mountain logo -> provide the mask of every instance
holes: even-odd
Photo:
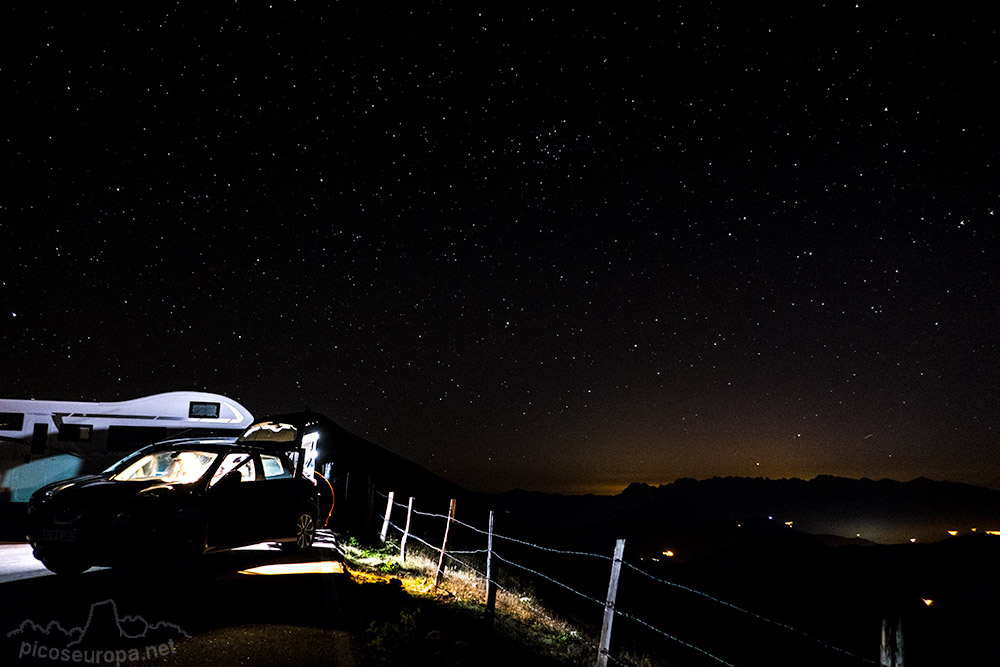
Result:
[[[166,656],[176,652],[178,640],[189,638],[188,633],[175,624],[163,621],[151,623],[140,616],[121,616],[114,600],[109,599],[91,604],[87,619],[83,626],[66,628],[54,620],[44,624],[28,619],[6,635],[17,644],[17,658],[23,662],[29,662],[120,665],[133,664]]]

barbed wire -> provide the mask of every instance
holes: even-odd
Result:
[[[734,667],[732,664],[700,648],[666,632],[641,619],[617,610],[614,605],[609,605],[613,612],[636,621],[669,639],[705,655],[728,667]],[[533,569],[506,559],[494,552],[494,556],[500,561],[521,569],[543,578],[603,607],[610,607],[606,603],[579,591],[545,574]]]
[[[458,563],[478,576],[487,580],[487,584],[491,584],[498,590],[515,597],[513,592],[499,583],[494,579],[489,578],[482,572],[475,567],[453,556],[452,553],[470,553],[457,551],[453,552],[445,550],[445,554],[449,559]],[[433,545],[416,535],[411,533],[408,535],[432,550],[440,552],[440,548]],[[389,525],[402,534],[404,530],[389,520]],[[551,617],[536,609],[531,608],[552,621]],[[445,576],[449,576],[446,568],[442,571]],[[488,550],[478,550],[477,553],[484,553]],[[384,516],[379,515],[380,518],[384,520]],[[453,591],[448,592],[454,595]]]
[[[657,577],[623,560],[622,562],[624,566],[657,582],[707,599],[715,603],[732,609],[783,629],[790,631],[819,644],[828,649],[836,651],[853,658],[874,664],[874,660],[860,656],[809,634],[784,622],[774,620],[757,613],[688,586]]]
[[[495,533],[493,534],[494,539],[502,539],[551,553],[566,555],[574,555],[591,557],[609,561],[614,559],[610,556],[587,552],[568,550],[562,550],[535,544],[527,541]]]
[[[698,652],[728,667],[734,667],[732,664],[694,645],[668,633],[637,617],[612,607],[613,612],[643,625],[673,641]],[[579,591],[539,571],[507,559],[494,551],[493,555],[500,561],[528,572],[551,582],[577,595],[593,602],[603,607],[606,603]],[[452,557],[455,561],[484,578],[487,576],[475,568],[460,560]],[[417,536],[411,535],[418,541],[436,550],[441,551]],[[606,655],[615,662],[624,664],[609,653]],[[390,521],[389,525],[396,529],[401,529]],[[445,551],[445,555],[450,557],[450,553],[466,553]],[[591,644],[591,646],[600,652],[599,646]],[[494,581],[488,580],[488,583],[492,583],[500,588]],[[477,554],[488,550],[477,550]]]
[[[659,583],[684,591],[770,624],[797,634],[818,644],[827,649],[870,664],[878,664],[874,660],[860,656],[809,634],[783,622],[774,620],[757,613],[688,586],[657,577],[624,560],[623,564],[628,568]],[[613,613],[636,622],[669,639],[729,667],[733,667],[730,663],[653,625],[645,620],[611,606]],[[493,549],[492,554],[499,561],[537,576],[605,608],[606,603],[576,589],[542,572],[505,558]],[[613,557],[589,552],[551,548],[494,532],[491,537],[554,554],[592,557],[600,560],[613,561]],[[445,551],[445,556],[485,579],[486,574],[457,558],[451,554],[474,554],[489,553],[489,549]],[[489,536],[488,532],[447,515],[413,509],[413,513],[423,516],[449,520],[480,534]],[[433,545],[411,532],[409,536],[433,550],[441,553],[441,547]],[[410,509],[408,505],[394,500],[393,504],[405,509]],[[389,521],[387,525],[404,534],[400,527]],[[508,593],[493,580],[487,581]],[[378,492],[381,497],[387,498],[386,494]],[[609,659],[620,662],[609,654]],[[386,520],[385,516],[379,515],[382,520]]]
[[[612,605],[612,612],[623,617],[641,624],[646,627],[673,641],[704,655],[728,667],[734,667],[734,665],[719,657],[699,647],[666,632],[639,618],[618,609]]]
[[[579,596],[597,603],[603,607],[605,603],[575,589],[543,573],[528,567],[509,560],[494,552],[493,556],[503,562],[536,575],[568,590]]]
[[[461,521],[455,518],[452,518],[452,521],[462,526],[480,534],[485,535],[489,535],[488,531],[480,529],[467,523]]]
[[[509,536],[494,532],[493,539],[502,539],[544,551],[557,554],[586,556],[609,561],[613,560],[610,556],[588,552],[568,550],[564,550],[547,547]],[[451,521],[459,524],[483,535],[490,535],[488,532],[466,523],[452,517]],[[422,516],[445,519],[450,518],[446,515],[430,512],[425,512],[414,509],[413,513]],[[393,501],[397,505],[407,509],[409,505],[402,505]],[[384,520],[384,516],[378,515]]]
[[[445,550],[444,555],[454,561],[460,564],[485,579],[486,575],[473,566],[453,556],[452,554],[486,553],[486,550],[468,551],[453,551]],[[440,553],[442,548],[431,544],[413,533],[409,533],[409,536],[431,549]],[[390,520],[389,525],[398,531],[402,533],[402,529],[394,524]],[[380,514],[380,518],[385,519]]]

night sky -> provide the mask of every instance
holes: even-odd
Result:
[[[0,235],[0,395],[10,398],[121,400],[170,390],[208,390],[234,397],[256,413],[309,409],[470,489],[616,493],[629,483],[731,475],[811,478],[818,474],[909,480],[919,476],[1000,486],[1000,229],[1000,42],[998,5],[807,2],[780,9],[698,1],[631,8],[521,9],[486,3],[421,3],[413,10],[368,3],[248,2],[6,4],[2,11]]]

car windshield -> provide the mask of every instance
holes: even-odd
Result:
[[[217,453],[194,450],[176,450],[172,449],[153,452],[139,458],[111,478],[117,481],[139,481],[158,480],[173,483],[192,483],[202,476],[217,457]]]

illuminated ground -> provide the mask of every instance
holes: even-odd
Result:
[[[51,575],[32,558],[28,544],[0,544],[0,664],[53,664],[52,657],[40,651],[54,649],[76,650],[90,646],[99,650],[137,651],[122,663],[183,665],[238,664],[355,665],[353,634],[346,621],[340,594],[346,579],[330,534],[326,532],[316,547],[297,555],[260,545],[208,557],[197,571],[167,578],[142,572],[126,575],[107,568],[93,569],[73,579]],[[60,633],[54,624],[66,631],[84,632],[85,640],[73,645],[74,638]],[[142,652],[157,647],[164,649],[154,660]],[[260,576],[277,570],[291,573],[274,576]]]

